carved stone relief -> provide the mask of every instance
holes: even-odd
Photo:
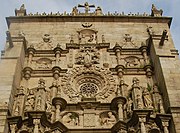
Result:
[[[27,98],[26,97],[25,107],[25,111],[33,111],[35,106],[35,97],[34,90],[32,89],[28,89]]]
[[[17,88],[17,90],[14,100],[13,110],[13,114],[14,116],[18,116],[22,115],[23,111],[23,107],[25,99],[25,88],[23,86],[19,86],[21,87]]]
[[[129,68],[133,68],[136,67],[136,68],[141,66],[141,63],[139,58],[132,56],[128,57],[127,57],[123,60],[125,60],[125,67]]]
[[[105,112],[101,114],[100,115],[100,124],[103,126],[108,127],[106,126],[110,127],[113,126],[116,122],[117,121],[114,113],[110,111],[109,112]]]
[[[141,86],[140,87],[139,80],[139,79],[135,77],[133,79],[133,83],[132,88],[129,93],[128,99],[127,110],[129,112],[131,112],[133,106],[134,109],[144,109],[142,108],[150,109],[154,109],[153,104],[152,94],[151,93],[148,87],[150,86],[145,87]],[[133,104],[132,106],[132,102],[133,100]]]
[[[51,38],[50,34],[44,34],[42,37],[43,41],[41,41],[41,42],[37,44],[37,49],[40,50],[52,50],[53,49],[52,36]]]
[[[132,36],[129,34],[125,34],[124,37],[122,48],[136,48],[137,47],[132,39]]]
[[[90,29],[84,29],[80,31],[77,31],[78,33],[79,44],[86,44],[97,43],[97,31]]]
[[[77,113],[72,112],[68,112],[64,114],[62,118],[62,121],[65,125],[70,126],[79,126],[79,117]]]
[[[52,69],[52,68],[55,64],[55,59],[53,58],[49,59],[51,58],[34,58],[31,62],[30,66],[32,69],[39,70],[45,70]]]
[[[41,58],[36,61],[37,69],[51,69],[52,65],[52,61],[50,59],[46,58]]]
[[[94,98],[98,100],[98,99],[102,101],[107,100],[108,102],[108,97],[113,93],[116,87],[114,78],[113,77],[111,74],[111,72],[106,69],[101,68],[94,66],[88,68],[81,66],[82,67],[77,67],[70,71],[64,76],[62,78],[61,83],[62,89],[66,95],[68,95],[70,99],[70,101],[77,102],[82,100],[82,98]]]
[[[93,64],[99,64],[100,54],[97,50],[96,48],[81,48],[77,54],[75,56],[75,60],[76,62],[74,63],[79,64],[81,64],[87,67],[89,67]]]

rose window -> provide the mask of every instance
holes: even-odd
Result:
[[[98,89],[97,85],[96,85],[93,83],[84,83],[84,84],[80,86],[80,93],[85,97],[91,98],[95,96],[95,95],[98,91]]]

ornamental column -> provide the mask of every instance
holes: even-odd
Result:
[[[35,125],[34,128],[34,132],[32,133],[39,133],[39,129],[40,119],[33,119],[33,124]]]
[[[122,65],[120,59],[121,61],[121,52],[122,48],[117,42],[115,46],[113,49],[116,55],[117,59],[117,63],[116,70],[118,74],[118,77],[121,79],[123,76],[123,72],[124,66]]]
[[[117,57],[117,64],[120,65],[121,65],[120,61],[121,57],[120,59],[121,55],[121,52],[122,48],[117,42],[114,48],[113,48]]]
[[[56,60],[55,66],[58,66],[59,65],[61,53],[62,49],[61,49],[59,44],[56,45],[58,46],[54,49]]]
[[[164,133],[169,133],[168,126],[169,128],[169,123],[172,117],[172,115],[170,114],[157,114],[156,116],[159,123],[161,123],[161,125],[164,131]]]
[[[28,64],[26,65],[30,66],[32,61],[33,55],[34,57],[35,50],[33,45],[32,45],[27,49],[28,55]]]
[[[140,49],[141,49],[143,57],[144,57],[145,64],[148,65],[150,63],[147,55],[147,47],[143,42],[142,45]]]
[[[141,133],[146,133],[146,131],[145,124],[144,124],[146,121],[146,117],[140,117],[139,120],[141,129]]]

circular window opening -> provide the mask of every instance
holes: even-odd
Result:
[[[98,91],[98,86],[96,84],[88,82],[89,83],[85,83],[80,86],[80,92],[82,95],[83,96],[89,98],[95,97],[95,95]]]

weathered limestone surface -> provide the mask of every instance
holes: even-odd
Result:
[[[32,132],[35,133],[41,132],[64,133],[89,133],[95,132],[102,133],[123,133],[132,132],[151,133],[156,132],[173,133],[180,132],[179,124],[180,114],[180,101],[178,97],[180,94],[180,84],[178,80],[180,77],[180,65],[178,57],[178,53],[174,46],[170,32],[171,17],[162,17],[162,10],[158,10],[153,4],[151,15],[143,14],[144,15],[134,14],[125,15],[120,13],[103,15],[101,8],[97,7],[94,12],[90,12],[88,8],[95,8],[94,4],[90,6],[87,2],[74,8],[71,14],[65,13],[48,14],[44,13],[40,14],[27,14],[24,5],[15,10],[16,16],[6,18],[8,26],[6,48],[2,54],[0,66],[0,133]],[[79,13],[77,9],[81,7],[85,8],[85,13]]]

